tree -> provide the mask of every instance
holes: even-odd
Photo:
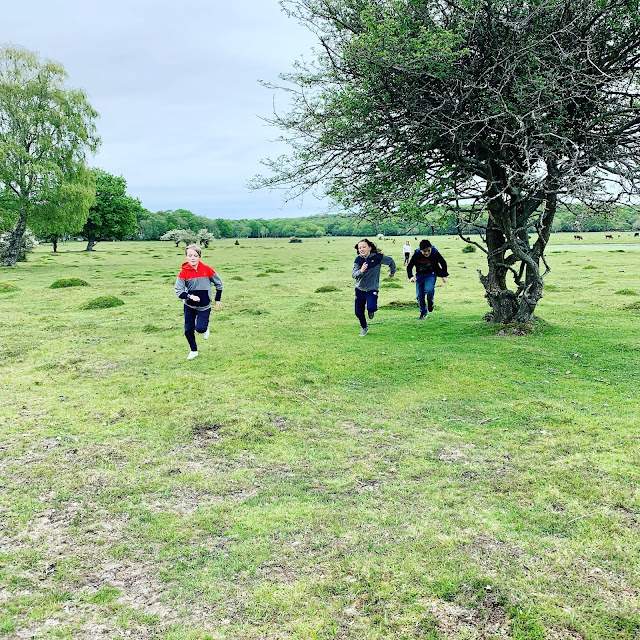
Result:
[[[136,233],[137,225],[137,217],[143,210],[139,200],[126,195],[126,180],[120,176],[114,176],[104,171],[98,170],[97,174],[95,204],[90,208],[86,222],[82,230],[82,234],[88,241],[86,251],[92,251],[97,242],[107,240],[122,240]]]
[[[544,253],[558,206],[580,203],[598,212],[618,201],[632,201],[639,190],[640,122],[640,17],[639,0],[350,0],[284,0],[285,9],[318,35],[322,47],[313,64],[298,63],[293,72],[281,76],[293,100],[288,113],[271,118],[292,147],[292,155],[265,162],[272,174],[254,180],[253,187],[288,188],[288,198],[319,187],[342,206],[367,220],[392,219],[421,224],[438,206],[456,219],[458,231],[467,242],[469,231],[480,231],[489,272],[480,275],[491,310],[486,319],[494,322],[530,321],[542,293],[544,276],[549,270]]]
[[[93,199],[93,177],[86,165],[87,154],[96,152],[100,141],[95,128],[97,113],[89,104],[83,91],[65,88],[67,74],[60,64],[47,60],[41,61],[36,54],[20,48],[2,47],[0,51],[0,206],[3,222],[11,231],[2,265],[15,267],[27,226],[41,233],[76,231],[82,226]]]
[[[216,219],[215,221],[220,237],[225,238],[229,238],[233,237],[233,228],[231,224],[227,221],[223,219]]]

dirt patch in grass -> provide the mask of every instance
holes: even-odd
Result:
[[[489,595],[480,602],[478,609],[467,608],[451,603],[438,600],[432,600],[428,602],[428,609],[435,619],[438,631],[446,638],[509,638],[513,637],[509,632],[509,620],[504,610],[493,596]]]
[[[17,291],[20,288],[15,285],[8,283],[4,282],[0,282],[0,293],[5,293]]]
[[[193,442],[196,446],[204,448],[213,443],[219,441],[222,436],[219,432],[225,425],[224,424],[207,423],[203,424],[197,424],[192,427]]]

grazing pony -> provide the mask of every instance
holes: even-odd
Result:
[[[611,234],[605,234],[605,239],[613,239],[613,235]]]

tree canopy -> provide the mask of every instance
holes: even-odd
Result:
[[[640,107],[637,72],[640,59],[640,14],[637,0],[284,0],[285,10],[317,34],[321,47],[313,63],[299,62],[292,72],[281,76],[292,99],[290,110],[271,119],[292,147],[292,154],[266,162],[272,173],[253,182],[256,187],[287,188],[289,198],[317,188],[364,219],[421,221],[438,207],[455,218],[462,238],[472,229],[482,233],[489,272],[480,276],[491,310],[486,319],[501,322],[530,320],[541,296],[547,265],[544,254],[559,203],[570,208],[579,202],[597,211],[619,201],[632,201],[639,191]],[[488,211],[485,224],[479,216]],[[529,228],[538,232],[530,239]]]
[[[84,92],[66,87],[67,74],[60,64],[47,60],[42,62],[36,54],[20,48],[2,47],[0,51],[0,217],[3,227],[10,230],[11,234],[3,264],[7,266],[15,266],[27,225],[40,233],[71,232],[80,230],[93,199],[94,187],[93,177],[86,164],[87,155],[96,151],[100,141],[96,133],[95,122],[98,115],[88,102]]]
[[[104,171],[98,170],[96,184],[95,202],[89,211],[82,233],[88,242],[86,251],[91,251],[97,242],[107,240],[122,240],[134,234],[137,228],[137,216],[144,211],[139,200],[126,194],[126,180],[120,176],[114,176]]]

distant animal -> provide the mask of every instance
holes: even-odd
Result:
[[[620,238],[622,237],[621,234],[618,234],[617,237]]]
[[[396,240],[394,237],[392,240],[392,244],[396,244]]]
[[[640,233],[639,232],[635,232],[634,235],[634,237],[640,237]]]
[[[580,235],[574,235],[574,239],[579,240],[583,240],[583,237]]]
[[[611,234],[605,234],[605,239],[613,239],[613,235]]]

